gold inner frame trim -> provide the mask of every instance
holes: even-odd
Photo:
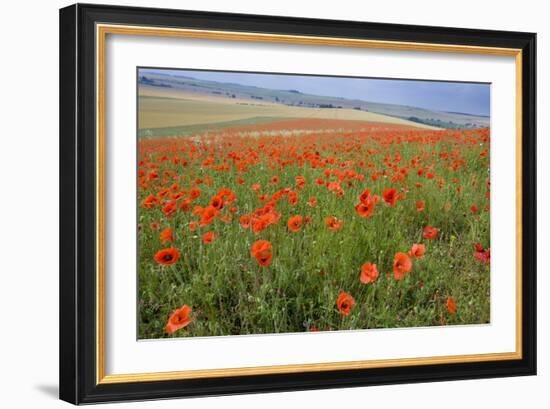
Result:
[[[522,358],[522,141],[522,49],[443,44],[356,39],[315,36],[299,36],[261,33],[243,32],[106,24],[96,24],[96,31],[96,168],[96,264],[96,384],[105,384],[224,377],[325,371],[459,363],[517,360]],[[308,364],[284,365],[143,373],[105,375],[105,267],[104,263],[105,239],[105,72],[105,42],[108,34],[234,41],[346,47],[414,51],[477,54],[515,57],[516,73],[516,272],[516,347],[514,352],[408,358],[334,362],[327,362]]]

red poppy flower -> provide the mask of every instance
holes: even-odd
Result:
[[[205,244],[210,244],[216,238],[216,234],[214,232],[210,231],[205,233],[204,233],[202,237],[202,242]]]
[[[339,311],[346,316],[351,314],[351,311],[355,304],[355,300],[354,299],[349,293],[342,291],[338,296],[336,301],[336,305]]]
[[[376,201],[373,197],[369,197],[365,202],[361,202],[356,205],[355,209],[358,215],[363,218],[367,218],[371,216],[373,213],[375,209],[376,205]]]
[[[224,201],[222,197],[215,195],[212,199],[210,205],[214,208],[218,210],[220,210],[222,209],[224,205]]]
[[[417,201],[416,204],[416,208],[418,212],[421,212],[425,210],[425,202],[421,201]]]
[[[301,228],[302,226],[303,220],[302,216],[297,215],[289,218],[287,225],[290,231],[294,232],[298,232]]]
[[[235,199],[236,201],[236,196],[234,192],[233,191],[229,189],[224,187],[219,190],[217,196],[222,199],[222,208],[226,204],[231,204]]]
[[[174,239],[173,236],[173,232],[171,228],[165,228],[160,234],[160,239],[163,245],[167,243],[166,242],[175,240]]]
[[[397,252],[394,258],[393,266],[394,278],[399,281],[403,279],[407,273],[409,273],[412,269],[412,262],[410,258],[405,253]]]
[[[189,195],[191,200],[194,200],[201,196],[201,192],[198,188],[194,188],[190,190]]]
[[[487,263],[490,263],[490,249],[484,249],[479,243],[475,243],[475,251],[474,255],[477,260]]]
[[[303,176],[296,176],[295,179],[296,183],[296,187],[299,189],[303,189],[305,187],[306,181],[305,177]]]
[[[201,215],[202,217],[200,221],[200,225],[203,226],[210,224],[219,214],[219,211],[212,206],[208,206],[202,210]]]
[[[328,190],[332,192],[336,192],[340,190],[341,190],[341,185],[339,181],[331,181],[333,182],[329,182],[327,185]]]
[[[255,234],[258,234],[265,229],[268,225],[267,221],[263,218],[262,217],[258,218],[253,218],[251,223],[252,229]]]
[[[309,202],[308,200],[308,205],[313,208],[314,207],[315,207],[317,203],[317,199],[314,197],[310,197]]]
[[[150,209],[156,207],[160,202],[160,201],[157,197],[153,195],[149,195],[142,203],[142,207]]]
[[[333,216],[325,219],[325,223],[329,228],[330,229],[334,231],[338,231],[342,226],[344,222],[342,221],[344,220],[340,220]]]
[[[422,258],[426,251],[426,249],[424,245],[422,244],[413,244],[412,248],[409,252],[409,256],[417,258]]]
[[[157,197],[162,198],[166,197],[169,192],[169,189],[164,189],[160,190],[157,194]]]
[[[446,305],[447,309],[450,314],[455,314],[457,310],[456,302],[454,301],[453,297],[448,297],[446,303]]]
[[[294,206],[295,205],[298,203],[298,193],[296,192],[290,192],[288,195],[288,202],[289,204]]]
[[[250,215],[246,214],[244,215],[242,215],[239,219],[239,223],[242,228],[247,229],[250,227],[251,223],[251,219]]]
[[[174,214],[178,207],[177,206],[176,201],[172,201],[174,200],[167,202],[165,206],[162,209],[163,213],[165,214],[167,218],[172,218],[170,217]]]
[[[425,227],[423,233],[423,237],[426,239],[432,240],[438,237],[439,229],[436,228],[428,225],[428,226]]]
[[[367,189],[362,192],[359,198],[361,203],[367,203],[368,200],[371,196],[371,190],[367,188]]]
[[[189,306],[183,305],[182,307],[174,311],[170,317],[165,327],[166,332],[170,335],[179,330],[189,325],[193,320],[191,316],[192,310]]]
[[[255,258],[259,265],[264,267],[268,266],[271,262],[273,254],[272,253],[272,247],[270,242],[266,240],[257,240],[251,247],[251,255]]]
[[[392,207],[394,207],[396,202],[398,198],[397,190],[393,188],[389,189],[385,189],[383,193],[383,197],[384,201],[390,205]]]
[[[177,200],[178,200],[185,195],[184,194],[183,192],[178,192],[176,193],[175,193],[171,195],[172,199]]]
[[[170,248],[160,250],[155,254],[154,259],[160,264],[166,265],[170,265],[175,264],[178,260],[180,256],[180,255],[179,251],[175,248],[172,247]]]
[[[362,265],[360,276],[360,281],[361,283],[366,284],[376,281],[379,275],[379,273],[377,269],[377,265],[372,263],[366,263]]]
[[[188,212],[190,209],[191,200],[188,198],[185,199],[181,201],[180,206],[181,211],[186,212]]]
[[[470,207],[471,213],[475,215],[476,214],[477,214],[479,210],[477,206],[475,204]]]

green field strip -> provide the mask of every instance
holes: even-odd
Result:
[[[187,125],[173,127],[149,128],[139,129],[138,134],[139,138],[149,138],[173,136],[184,136],[212,130],[218,130],[226,128],[233,128],[242,126],[262,124],[277,122],[288,121],[289,117],[254,117],[244,119],[211,123]]]

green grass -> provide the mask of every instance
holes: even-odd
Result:
[[[167,137],[172,136],[187,136],[199,133],[218,130],[225,128],[237,128],[243,126],[265,124],[288,120],[288,118],[272,117],[255,117],[245,119],[219,122],[204,124],[187,125],[171,127],[153,128],[146,128],[138,130],[138,137],[143,138]]]

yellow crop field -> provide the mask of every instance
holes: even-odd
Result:
[[[423,129],[438,129],[430,126],[385,115],[369,112],[350,109],[301,107],[220,97],[199,95],[191,93],[176,92],[172,90],[160,91],[145,90],[140,93],[139,108],[139,126],[140,130],[216,123],[242,120],[263,117],[348,120],[391,124]]]

